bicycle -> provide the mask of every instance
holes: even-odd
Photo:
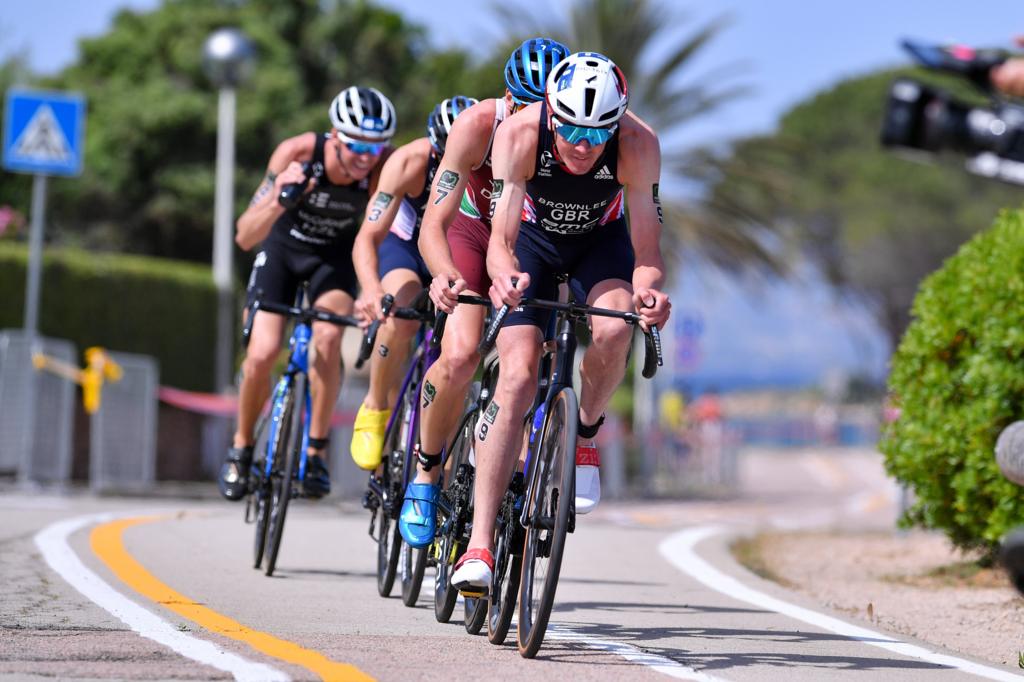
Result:
[[[371,511],[369,534],[377,543],[377,585],[380,596],[389,597],[400,565],[401,567],[402,600],[405,605],[413,606],[418,598],[428,553],[425,548],[414,550],[403,542],[398,525],[405,489],[414,472],[415,458],[410,456],[417,444],[422,382],[427,370],[439,355],[439,348],[431,342],[433,330],[426,326],[435,321],[425,289],[408,308],[394,308],[394,297],[389,294],[382,299],[382,314],[398,318],[423,322],[417,344],[385,430],[382,464],[379,470],[370,474],[367,489],[363,497],[363,506]],[[370,356],[381,320],[375,320],[367,330],[357,367]]]
[[[554,339],[545,343],[543,357],[550,374],[542,378],[538,392],[544,391],[544,397],[532,412],[522,480],[525,487],[519,497],[514,479],[499,511],[499,520],[496,526],[495,565],[488,594],[488,635],[493,644],[504,640],[515,604],[515,575],[519,578],[517,647],[522,657],[533,658],[542,644],[553,605],[566,537],[575,530],[575,457],[579,411],[577,397],[572,385],[572,373],[577,345],[575,325],[591,316],[618,318],[637,326],[641,320],[637,314],[577,304],[572,300],[562,302],[523,298],[520,306],[543,308],[557,312]],[[659,330],[653,327],[645,331],[645,356],[642,375],[649,380],[663,363]],[[481,341],[481,353],[492,346],[509,308],[506,304],[498,311]],[[517,525],[522,529],[521,555],[516,555],[512,547],[517,544]]]
[[[359,319],[302,306],[307,294],[305,284],[297,292],[295,305],[291,306],[257,299],[252,303],[243,335],[243,343],[247,344],[255,314],[260,310],[296,319],[289,342],[290,352],[289,361],[272,394],[270,412],[259,420],[256,430],[256,453],[264,452],[264,457],[254,459],[250,472],[250,485],[244,520],[257,526],[254,544],[254,568],[260,568],[265,559],[265,575],[272,576],[276,566],[288,506],[291,499],[302,495],[302,486],[306,473],[311,401],[308,380],[308,354],[312,333],[312,321],[322,321],[341,326],[359,326]]]

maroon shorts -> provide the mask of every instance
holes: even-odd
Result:
[[[458,213],[447,231],[447,238],[455,266],[467,284],[467,288],[482,296],[486,296],[490,286],[490,281],[486,269],[486,256],[490,233],[489,227],[479,220]]]

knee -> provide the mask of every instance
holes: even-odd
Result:
[[[278,349],[270,344],[250,344],[242,364],[243,377],[247,378],[265,376],[270,374],[278,354]]]
[[[444,350],[439,360],[450,382],[460,385],[469,382],[472,378],[479,360],[479,356],[474,346],[466,344],[456,344]]]
[[[525,361],[520,361],[510,358],[511,362],[502,362],[499,371],[499,389],[507,395],[511,395],[517,398],[524,396],[532,397],[537,384],[536,370],[532,363]]]
[[[342,333],[340,329],[332,325],[326,328],[320,328],[314,333],[313,342],[318,361],[322,359],[335,364],[339,361]]]
[[[632,337],[633,327],[619,320],[610,319],[593,324],[592,333],[593,344],[604,353],[625,354],[628,350]]]

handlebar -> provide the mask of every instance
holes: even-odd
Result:
[[[522,298],[519,307],[533,307],[568,313],[571,318],[584,319],[588,316],[606,317],[620,319],[632,325],[639,325],[641,317],[635,313],[595,307],[573,303],[565,303],[540,299]],[[657,326],[651,326],[648,330],[644,330],[645,340],[645,357],[642,374],[645,378],[650,379],[655,375],[657,368],[663,366],[663,359],[660,332]],[[488,327],[478,347],[478,352],[485,357],[493,346],[500,328],[511,307],[505,304],[498,312]]]
[[[372,352],[378,330],[384,319],[390,316],[400,319],[429,322],[433,320],[429,304],[429,297],[422,292],[412,303],[409,307],[394,307],[395,300],[393,294],[386,294],[382,299],[381,313],[382,317],[374,320],[366,329],[355,365],[355,369],[360,369],[369,358]]]
[[[435,350],[440,347],[443,336],[448,314],[443,311],[438,311],[433,323],[433,333],[430,343],[430,348]],[[458,303],[485,306],[491,306],[490,302],[487,298],[463,294],[457,296]]]

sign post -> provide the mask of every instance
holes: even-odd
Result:
[[[41,288],[43,239],[48,175],[76,176],[81,174],[85,128],[85,100],[80,93],[11,89],[6,92],[3,126],[2,161],[5,170],[33,174],[29,252],[24,315],[24,327],[28,338],[30,353],[34,350],[39,323],[39,305]],[[25,431],[28,442],[22,444],[27,453],[33,449],[35,417],[35,382],[33,373],[25,396],[29,426]]]

